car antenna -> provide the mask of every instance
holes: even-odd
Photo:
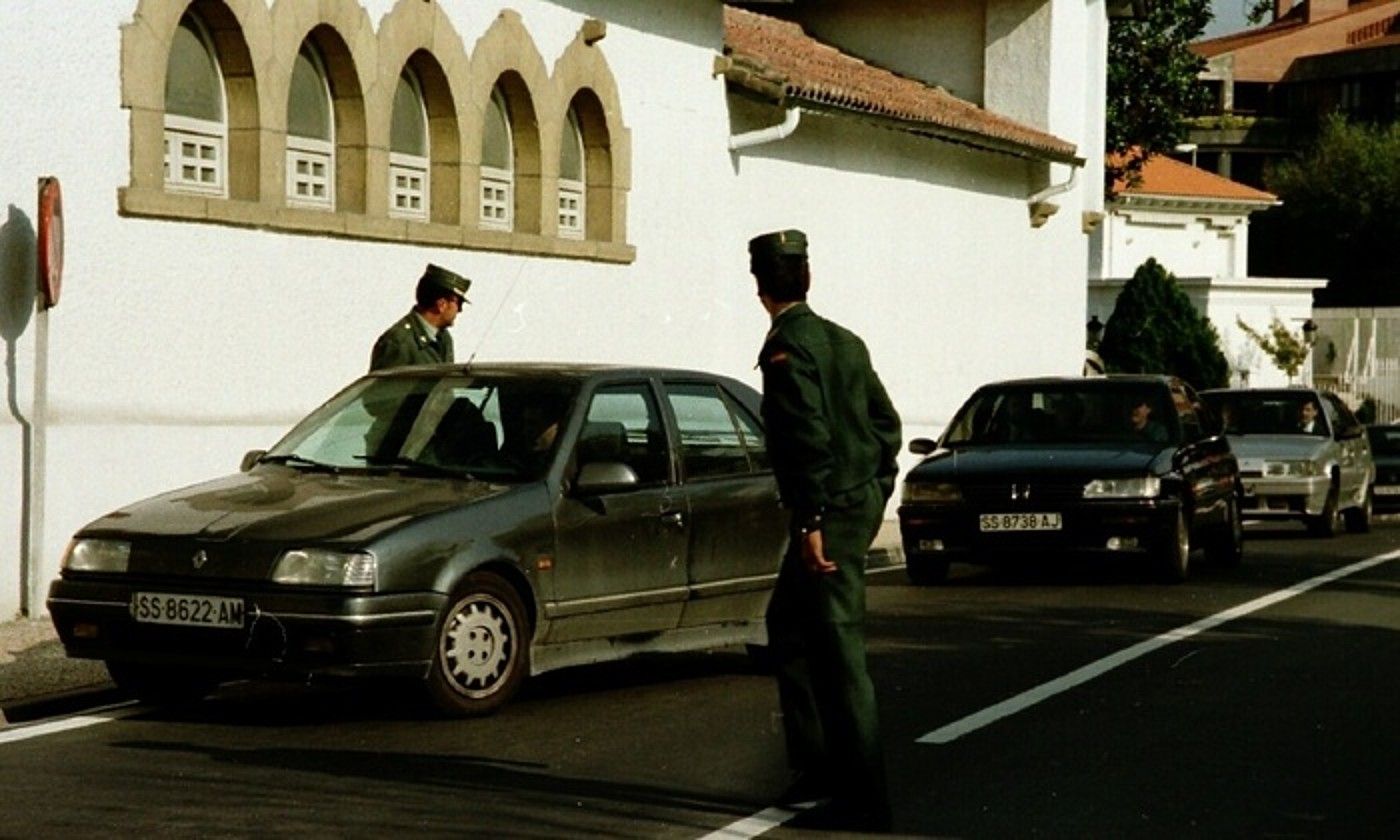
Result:
[[[487,322],[476,345],[465,364],[469,366],[476,357],[500,314],[505,303],[511,296],[515,287],[521,279],[528,260],[527,258],[522,258],[519,266],[506,292],[502,297],[491,317]]]

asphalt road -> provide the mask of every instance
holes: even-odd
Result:
[[[1188,584],[1164,587],[1131,569],[1045,558],[1051,570],[991,571],[957,565],[947,586],[916,589],[893,571],[871,581],[870,657],[882,703],[897,830],[906,835],[972,837],[1390,837],[1400,822],[1400,720],[1392,695],[1400,684],[1400,564],[1400,524],[1385,522],[1370,533],[1317,541],[1291,526],[1250,530],[1244,566],[1233,570],[1198,566]],[[545,675],[496,717],[465,721],[434,720],[389,687],[233,685],[201,704],[180,708],[129,707],[18,727],[0,733],[0,836],[383,836],[394,833],[496,837],[792,837],[768,805],[785,783],[773,682],[739,652],[651,658]]]

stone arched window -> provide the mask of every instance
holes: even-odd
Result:
[[[585,88],[576,92],[572,99],[569,111],[571,121],[576,126],[583,154],[582,181],[583,206],[588,210],[581,220],[585,239],[590,241],[613,242],[624,231],[621,207],[617,195],[619,173],[615,171],[615,161],[618,154],[617,145],[626,139],[609,130],[609,108],[594,90]],[[562,202],[566,189],[565,176],[561,170],[559,189]]]
[[[493,90],[488,104],[483,128],[481,162],[481,184],[479,208],[479,221],[482,228],[502,230],[511,230],[514,222],[514,142],[507,103],[499,87]]]
[[[571,106],[567,111],[561,135],[558,189],[558,235],[564,238],[584,239],[586,228],[586,164],[583,137],[575,108]]]
[[[428,124],[421,83],[417,75],[411,67],[405,67],[399,78],[393,102],[390,131],[389,212],[393,217],[426,220],[429,212],[429,166],[430,154]]]
[[[287,110],[286,183],[288,205],[333,210],[335,206],[336,160],[335,122],[325,63],[319,51],[308,39],[298,52],[292,71]]]
[[[224,78],[206,25],[193,13],[185,12],[176,28],[168,55],[164,104],[164,181],[168,191],[227,196],[228,124]]]

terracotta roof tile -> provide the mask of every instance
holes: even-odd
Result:
[[[1345,20],[1348,16],[1362,14],[1383,6],[1392,4],[1395,0],[1352,0],[1347,10],[1340,15],[1310,24],[1306,23],[1305,12],[1306,2],[1298,2],[1282,17],[1266,25],[1197,42],[1190,46],[1193,51],[1205,58],[1211,58],[1296,32],[1308,27]],[[1348,34],[1349,41],[1354,43],[1367,37],[1362,28]]]
[[[1135,196],[1155,196],[1204,199],[1271,204],[1276,203],[1276,196],[1163,155],[1154,155],[1143,165],[1140,183],[1127,188],[1121,180],[1114,184],[1113,193]]]
[[[728,6],[724,10],[726,50],[733,64],[726,75],[729,82],[780,102],[799,103],[893,121],[902,129],[983,148],[1037,159],[1081,163],[1073,143],[988,111],[936,87],[875,66],[810,37],[799,24]]]

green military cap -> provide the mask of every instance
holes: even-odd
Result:
[[[443,267],[429,263],[419,281],[420,288],[427,286],[461,298],[466,302],[471,302],[465,297],[471,284],[471,280]]]
[[[765,234],[752,238],[748,245],[751,258],[766,258],[781,255],[807,256],[807,237],[801,230],[790,229]]]

